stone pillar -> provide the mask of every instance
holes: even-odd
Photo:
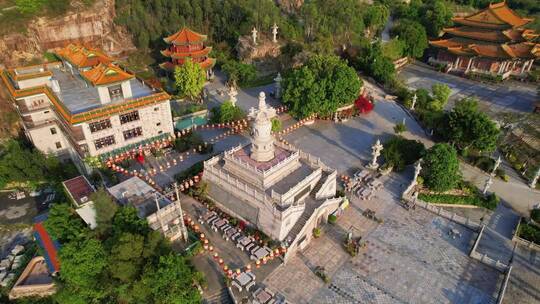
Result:
[[[482,193],[485,195],[486,195],[489,188],[492,185],[493,181],[493,177],[491,174],[488,179],[489,180],[486,180]]]
[[[531,59],[529,62],[529,64],[527,68],[527,72],[529,72],[531,69],[533,65],[534,61],[534,59]]]
[[[502,161],[500,156],[499,156],[494,165],[494,167],[491,174],[494,175],[495,175],[496,171],[500,165]]]
[[[403,193],[402,196],[404,196],[410,192],[414,188],[417,183],[417,179],[420,173],[422,168],[421,163],[422,163],[422,159],[421,159],[416,163],[415,168],[414,176],[409,185]],[[415,192],[416,197],[415,199],[415,203],[416,201],[416,200],[418,192]]]
[[[410,110],[414,110],[415,109],[415,105],[417,101],[417,97],[416,93],[415,93],[412,98],[412,103],[410,109]]]
[[[472,56],[471,59],[470,57],[468,63],[465,73],[468,73],[470,70],[473,60]]]
[[[527,62],[525,61],[526,62],[522,62],[522,65],[520,74],[523,74],[525,71]]]

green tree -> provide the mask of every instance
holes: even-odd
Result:
[[[148,292],[137,294],[139,303],[174,304],[191,304],[200,303],[202,299],[198,291],[194,286],[194,276],[195,272],[184,257],[174,254],[170,254],[165,256],[160,257],[159,262],[156,267],[152,267],[145,270],[141,283],[137,285]]]
[[[272,125],[272,132],[277,132],[281,131],[282,127],[282,123],[280,119],[275,117],[271,119]]]
[[[139,273],[142,269],[142,264],[144,261],[143,257],[144,241],[145,240],[144,236],[130,233],[124,233],[115,241],[111,251],[110,262],[108,265],[111,276],[125,283],[131,282],[138,277]]]
[[[446,84],[441,84],[437,83],[433,85],[432,86],[432,91],[433,99],[429,106],[430,110],[441,111],[447,103],[452,91],[451,90]]]
[[[358,95],[362,84],[354,69],[348,66],[346,62],[335,56],[328,56],[314,55],[301,67],[293,69],[289,74],[284,77],[283,84],[284,90],[282,98],[285,104],[289,105],[292,114],[298,118],[303,118],[315,113],[325,116],[331,115],[339,107],[353,102]]]
[[[364,14],[364,20],[366,27],[369,27],[373,29],[379,29],[383,27],[387,21],[390,14],[388,7],[384,5],[371,5],[367,7],[367,8]]]
[[[454,108],[448,115],[448,120],[447,138],[457,146],[461,150],[472,148],[481,151],[489,152],[495,150],[500,131],[496,124],[484,113],[478,110],[478,103],[476,99],[472,98],[465,98],[456,104]]]
[[[97,226],[96,230],[101,234],[102,234],[110,230],[112,226],[112,220],[118,208],[118,206],[103,188],[100,188],[89,197],[93,203],[96,214],[96,220]]]
[[[60,279],[65,285],[60,293],[55,297],[58,302],[62,304],[83,303],[99,303],[105,296],[103,285],[103,281],[101,279],[103,270],[107,267],[107,254],[101,243],[97,239],[88,238],[76,241],[68,242],[60,249],[59,256],[61,267]]]
[[[426,29],[429,36],[434,37],[438,37],[442,29],[447,26],[451,24],[451,18],[453,17],[453,13],[450,6],[444,1],[440,0],[427,0],[423,10],[422,17],[423,15],[422,22]]]
[[[394,170],[398,172],[403,170],[406,166],[412,164],[422,157],[425,153],[425,149],[424,145],[420,142],[412,140],[408,140],[400,136],[394,136],[383,144],[384,148],[382,151],[382,154],[384,158],[386,163],[394,168]]]
[[[85,229],[85,226],[81,219],[69,205],[65,203],[57,203],[52,205],[47,219],[44,224],[46,229],[50,234],[52,238],[57,240],[61,243],[73,241],[80,238],[83,234]]]
[[[257,73],[256,69],[253,65],[244,63],[234,60],[228,60],[222,67],[223,71],[227,74],[229,83],[237,83],[242,86],[252,81],[257,77]]]
[[[245,118],[245,113],[238,106],[234,106],[230,101],[226,101],[219,106],[221,107],[212,108],[212,121],[218,123],[223,123],[227,122],[236,121]]]
[[[400,40],[404,41],[405,45],[405,54],[411,57],[418,58],[422,57],[425,49],[428,47],[428,41],[426,31],[424,27],[419,23],[415,21],[405,19],[400,21],[399,21],[397,25],[392,29],[392,33],[395,37],[397,35]]]
[[[459,164],[456,150],[451,146],[445,143],[440,144],[436,144],[427,151],[425,157],[423,158],[423,162],[421,174],[424,180],[424,184],[433,191],[442,192],[452,189],[456,187],[461,178],[459,170]]]
[[[118,209],[113,218],[113,223],[112,227],[113,233],[115,237],[127,232],[131,233],[136,234],[146,235],[150,230],[146,221],[146,220],[139,218],[137,214],[137,209],[133,207],[129,206],[125,206]]]
[[[186,60],[185,63],[177,67],[174,72],[176,88],[180,96],[185,96],[191,99],[198,97],[201,93],[206,80],[204,72],[199,64],[196,63],[191,60]]]

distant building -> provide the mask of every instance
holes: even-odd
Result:
[[[39,151],[65,157],[70,157],[80,169],[85,169],[83,161],[86,157],[110,155],[122,148],[135,147],[140,143],[167,137],[173,134],[173,127],[168,94],[144,82],[115,64],[113,60],[99,50],[73,45],[55,51],[61,61],[39,65],[3,70],[1,76],[22,119],[25,133]]]
[[[77,213],[90,228],[93,229],[97,227],[96,214],[93,201],[90,200],[90,197],[95,191],[94,187],[90,184],[86,177],[81,175],[63,182],[62,183],[66,192],[71,200],[74,206]]]
[[[536,43],[539,34],[524,27],[534,19],[522,18],[507,6],[506,2],[495,3],[491,4],[485,9],[471,15],[463,17],[454,17],[452,20],[457,26],[443,29],[445,33],[442,39],[432,40],[428,43],[436,49],[436,55],[429,58],[429,62],[435,64],[446,64],[446,70],[450,72],[486,74],[506,78],[512,75],[519,77],[526,76],[536,59],[540,58],[540,44]]]
[[[276,142],[271,134],[271,119],[275,114],[275,110],[266,105],[264,93],[259,96],[259,110],[252,109],[250,115],[254,120],[251,144],[234,148],[205,162],[203,179],[209,186],[208,196],[224,211],[255,226],[271,238],[283,242],[289,248],[288,253],[292,253],[306,246],[312,238],[312,231],[319,223],[327,221],[328,216],[338,210],[344,199],[336,197],[336,171],[326,166],[318,159],[291,146]]]
[[[136,208],[138,215],[141,219],[146,219],[151,229],[161,232],[166,238],[172,241],[183,237],[184,230],[180,200],[173,201],[160,193],[138,177],[132,177],[108,189],[108,192],[123,206],[129,205]]]
[[[197,33],[186,27],[184,27],[179,31],[165,38],[164,41],[169,45],[167,49],[160,51],[162,55],[168,58],[168,60],[159,66],[169,72],[173,72],[176,66],[182,65],[188,58],[202,67],[206,72],[207,79],[212,76],[212,69],[215,64],[215,59],[208,56],[212,49],[204,44],[208,36]]]

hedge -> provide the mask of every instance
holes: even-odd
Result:
[[[418,198],[429,203],[454,204],[472,205],[485,208],[491,210],[496,209],[499,199],[493,194],[491,194],[486,198],[481,197],[481,195],[472,195],[462,196],[447,194],[430,194],[420,193]]]

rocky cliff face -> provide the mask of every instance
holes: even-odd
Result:
[[[276,3],[285,11],[289,13],[291,13],[299,9],[300,9],[304,2],[304,0],[276,0]]]
[[[61,17],[55,18],[37,18],[30,23],[26,33],[22,34],[17,33],[4,36],[0,38],[0,62],[7,66],[16,66],[25,61],[29,61],[35,58],[40,58],[45,51],[72,43],[86,43],[94,47],[98,47],[103,49],[112,56],[119,56],[126,52],[134,49],[130,34],[124,29],[114,24],[113,20],[115,15],[114,0],[98,0],[92,7],[76,9]]]

